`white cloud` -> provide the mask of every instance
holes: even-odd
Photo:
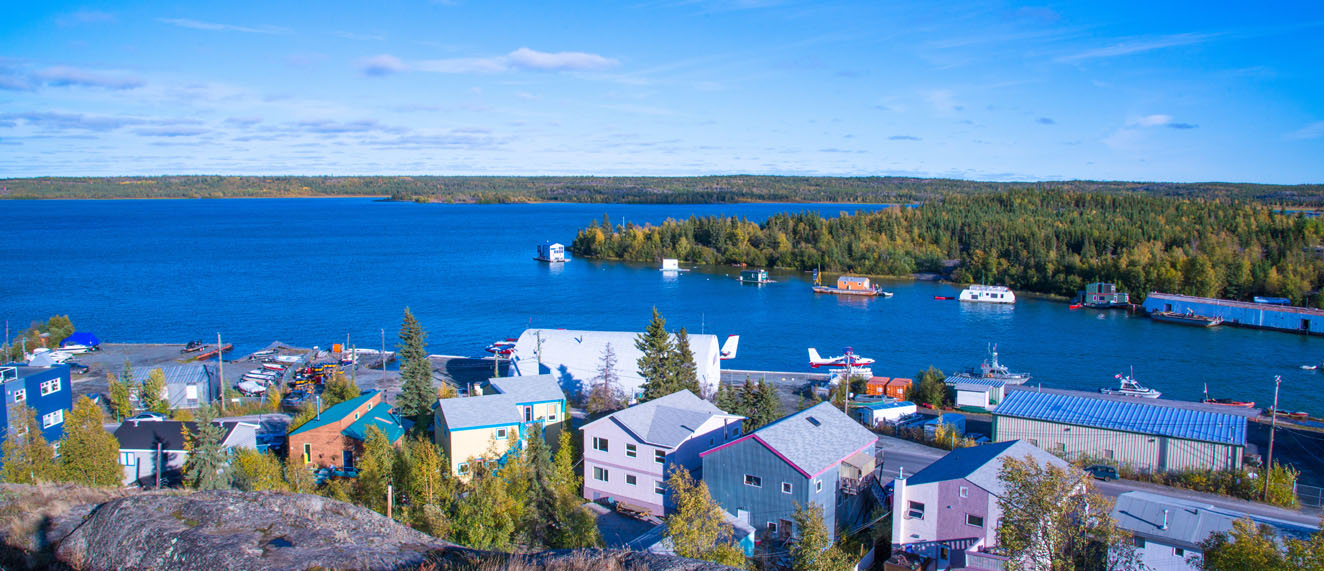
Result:
[[[122,76],[116,76],[64,66],[57,66],[34,72],[33,77],[48,85],[55,86],[70,86],[97,87],[114,90],[134,89],[143,86],[144,82],[140,79]]]
[[[1202,43],[1216,37],[1212,34],[1196,34],[1186,33],[1146,39],[1134,39],[1120,42],[1112,45],[1064,56],[1058,57],[1056,61],[1065,63],[1130,55],[1166,48]]]
[[[375,56],[358,59],[358,67],[363,74],[371,76],[383,76],[403,71],[407,68],[403,62],[397,57],[387,54],[382,54]]]
[[[1172,116],[1163,114],[1153,114],[1134,119],[1127,123],[1131,126],[1150,127],[1167,125],[1173,121]]]
[[[1294,132],[1287,135],[1287,139],[1298,140],[1310,140],[1324,137],[1324,121],[1316,121]]]
[[[231,31],[248,33],[275,34],[288,33],[290,29],[268,25],[258,26],[243,26],[209,22],[183,18],[157,18],[158,21],[180,27],[194,29],[212,31]]]
[[[60,16],[56,22],[61,26],[70,26],[80,24],[84,24],[110,22],[114,21],[115,17],[109,13],[86,8],[82,8],[71,13]]]
[[[929,104],[933,107],[936,112],[943,115],[949,115],[956,111],[962,111],[964,107],[955,103],[955,93],[947,89],[939,89],[928,92],[924,95]]]
[[[416,69],[438,73],[481,74],[499,73],[518,70],[555,72],[566,71],[596,71],[608,69],[618,65],[620,61],[595,54],[582,52],[542,52],[522,47],[503,56],[471,58],[457,58],[421,61],[414,65]]]

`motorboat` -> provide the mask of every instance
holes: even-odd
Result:
[[[1119,386],[1115,388],[1103,388],[1099,389],[1099,393],[1116,396],[1124,396],[1153,399],[1160,397],[1162,393],[1154,389],[1142,386],[1129,375],[1116,374],[1115,378],[1119,380]]]
[[[996,344],[990,344],[988,351],[990,356],[980,364],[977,370],[969,368],[968,373],[972,376],[978,378],[998,379],[1010,384],[1023,384],[1030,379],[1030,375],[1026,373],[1013,373],[1004,365],[999,362]]]
[[[486,351],[500,357],[509,357],[514,353],[517,340],[508,338],[504,340],[495,342],[484,348]]]
[[[1221,317],[1199,315],[1189,310],[1183,313],[1168,311],[1161,311],[1153,312],[1149,315],[1154,320],[1159,321],[1197,327],[1211,327],[1219,325],[1224,321]]]

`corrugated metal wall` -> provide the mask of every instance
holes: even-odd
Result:
[[[1180,313],[1192,312],[1200,315],[1222,317],[1225,324],[1324,335],[1324,316],[1314,315],[1281,310],[1279,306],[1267,304],[1255,304],[1263,307],[1246,307],[1221,304],[1193,299],[1173,299],[1151,295],[1146,300],[1143,306],[1146,312],[1169,311]]]
[[[1106,458],[1111,450],[1112,460],[1120,463],[1131,464],[1138,468],[1156,470],[1210,469],[1218,470],[1240,467],[1244,448],[1237,446],[1077,426],[1013,417],[995,416],[993,441],[1027,440],[1045,450],[1056,453],[1064,453],[1069,457],[1085,454],[1098,458]]]

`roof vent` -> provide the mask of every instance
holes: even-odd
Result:
[[[813,425],[814,426],[819,426],[822,424],[817,419],[811,416],[807,417],[806,416],[807,421]]]

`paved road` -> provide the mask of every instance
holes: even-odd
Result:
[[[1318,528],[1321,524],[1319,510],[1295,511],[1233,498],[1147,483],[1125,480],[1109,482],[1095,482],[1097,490],[1103,495],[1114,498],[1125,492],[1143,490],[1209,504],[1222,508]],[[880,436],[876,448],[884,454],[881,468],[884,475],[894,478],[903,473],[909,477],[945,455],[946,451],[891,437]]]

